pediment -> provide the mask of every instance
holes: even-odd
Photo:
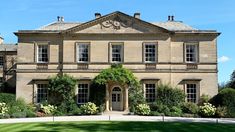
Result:
[[[160,33],[167,32],[167,30],[157,26],[135,18],[127,15],[123,13],[117,12],[119,13],[113,13],[91,21],[77,26],[67,30],[66,32],[69,33],[113,33]]]

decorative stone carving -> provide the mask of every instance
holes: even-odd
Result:
[[[122,29],[120,28],[122,27],[126,27],[124,28],[129,27],[133,24],[131,23],[133,22],[121,20],[120,17],[117,16],[113,19],[107,20],[101,23],[100,22],[101,28],[101,29],[104,28],[112,28],[116,30]]]

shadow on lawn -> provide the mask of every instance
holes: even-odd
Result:
[[[145,131],[145,132],[149,131],[166,132],[164,131],[171,132],[179,131],[182,132],[187,131],[194,132],[203,131],[207,132],[222,131],[235,131],[235,126],[230,124],[226,124],[226,125],[222,124],[218,124],[200,123],[188,123],[168,122],[118,122],[58,122],[54,123],[39,123],[35,125],[34,126],[34,130],[24,130],[24,132],[33,132],[40,131],[47,132],[51,131],[55,132],[68,131],[66,132],[75,131],[104,131]]]

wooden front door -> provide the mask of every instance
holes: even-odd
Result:
[[[114,87],[112,91],[112,110],[114,110],[118,111],[122,110],[122,101],[123,101],[122,97],[123,97],[121,89],[118,87]]]

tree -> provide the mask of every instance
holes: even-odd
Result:
[[[230,77],[230,81],[228,83],[228,87],[233,88],[235,89],[235,70],[234,70]]]

